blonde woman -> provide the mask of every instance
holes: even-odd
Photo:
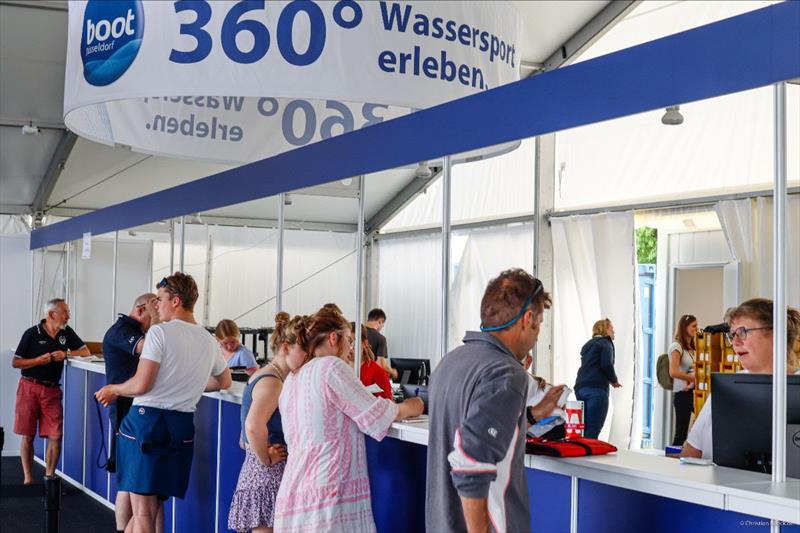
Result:
[[[575,394],[577,399],[584,402],[584,437],[597,439],[604,424],[607,415],[609,402],[609,384],[615,388],[621,387],[616,375],[614,367],[615,353],[613,341],[615,333],[613,325],[607,317],[594,323],[592,330],[592,338],[581,348],[581,366],[578,371],[575,386]]]
[[[242,441],[246,447],[246,454],[229,512],[228,527],[239,532],[252,531],[256,533],[271,532],[274,520],[275,501],[286,464],[287,453],[278,401],[284,381],[289,372],[289,359],[300,353],[301,360],[305,355],[300,347],[304,341],[305,328],[303,318],[298,316],[290,320],[290,315],[282,311],[275,316],[275,329],[270,338],[270,347],[274,355],[272,361],[252,375],[243,393],[241,413]]]

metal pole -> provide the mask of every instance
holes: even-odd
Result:
[[[65,278],[65,294],[64,298],[68,305],[71,305],[70,299],[71,287],[70,269],[71,257],[71,241],[67,241],[66,245]],[[44,264],[44,258],[43,260],[43,266]]]
[[[447,351],[448,338],[449,306],[450,263],[451,221],[451,163],[450,156],[444,156],[443,161],[442,186],[442,270],[441,303],[442,301],[441,341],[440,360],[446,355]]]
[[[181,226],[180,231],[180,238],[179,261],[179,270],[184,273],[185,265],[185,216],[181,216],[180,221]]]
[[[111,310],[111,323],[116,322],[117,296],[117,282],[118,260],[119,232],[115,231],[114,235],[112,275],[111,298],[112,303]]]
[[[538,278],[539,256],[540,252],[539,245],[540,213],[540,159],[541,145],[540,138],[538,135],[535,139],[534,170],[534,200],[533,237],[533,266],[532,270],[533,276]],[[537,375],[537,351],[538,347],[535,343],[532,349],[532,364],[530,370],[533,375]]]
[[[276,304],[276,313],[283,310],[283,302],[282,298],[283,288],[283,277],[285,222],[285,202],[286,198],[285,193],[278,194],[278,228],[277,251],[276,280],[276,296],[275,300]]]
[[[170,247],[169,260],[169,271],[167,274],[169,277],[174,271],[174,256],[175,236],[174,219],[170,219],[169,224]]]
[[[355,341],[354,349],[355,355],[354,368],[356,377],[359,378],[362,358],[361,326],[362,322],[363,279],[364,263],[364,200],[365,178],[362,174],[359,178],[358,211],[358,228],[356,238],[356,305],[355,330],[353,333]]]
[[[777,83],[774,87],[774,103],[775,107],[774,128],[774,214],[773,218],[774,254],[774,271],[773,292],[774,296],[773,329],[773,397],[772,482],[783,484],[786,480],[786,395],[787,383],[786,379],[787,367],[786,357],[787,351],[787,313],[785,293],[786,283],[786,195],[787,191],[786,178],[787,151],[786,140],[786,83]]]

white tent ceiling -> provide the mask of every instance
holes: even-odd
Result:
[[[39,197],[45,209],[57,206],[50,214],[70,215],[111,205],[216,173],[229,167],[219,165],[144,155],[79,139],[64,157],[57,157],[59,143],[69,135],[62,122],[63,91],[67,32],[67,1],[48,1],[0,0],[0,213],[29,213]],[[545,65],[556,66],[589,43],[631,8],[633,1],[516,1],[512,2],[523,20],[524,32],[520,46],[522,60],[521,76],[526,76]],[[353,200],[358,184],[354,181],[351,185],[335,184],[312,188],[295,197],[285,213],[289,220],[353,224],[358,214]],[[366,216],[368,220],[388,207],[400,207],[429,182],[414,178],[414,170],[388,170],[369,177],[365,185]],[[227,217],[274,219],[278,207],[274,199],[265,199],[213,211],[213,215]],[[21,135],[21,126],[30,123],[40,128],[40,135]],[[562,47],[567,53],[567,58],[561,56]]]

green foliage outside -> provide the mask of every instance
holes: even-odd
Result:
[[[656,264],[657,260],[657,232],[656,228],[648,227],[642,227],[635,230],[637,253],[637,262],[640,264]]]

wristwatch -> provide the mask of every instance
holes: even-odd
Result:
[[[526,407],[526,416],[527,420],[530,425],[535,425],[537,421],[536,420],[533,415],[533,411],[532,407]]]
[[[71,351],[68,347],[66,351],[66,356],[67,358],[71,357]]]

